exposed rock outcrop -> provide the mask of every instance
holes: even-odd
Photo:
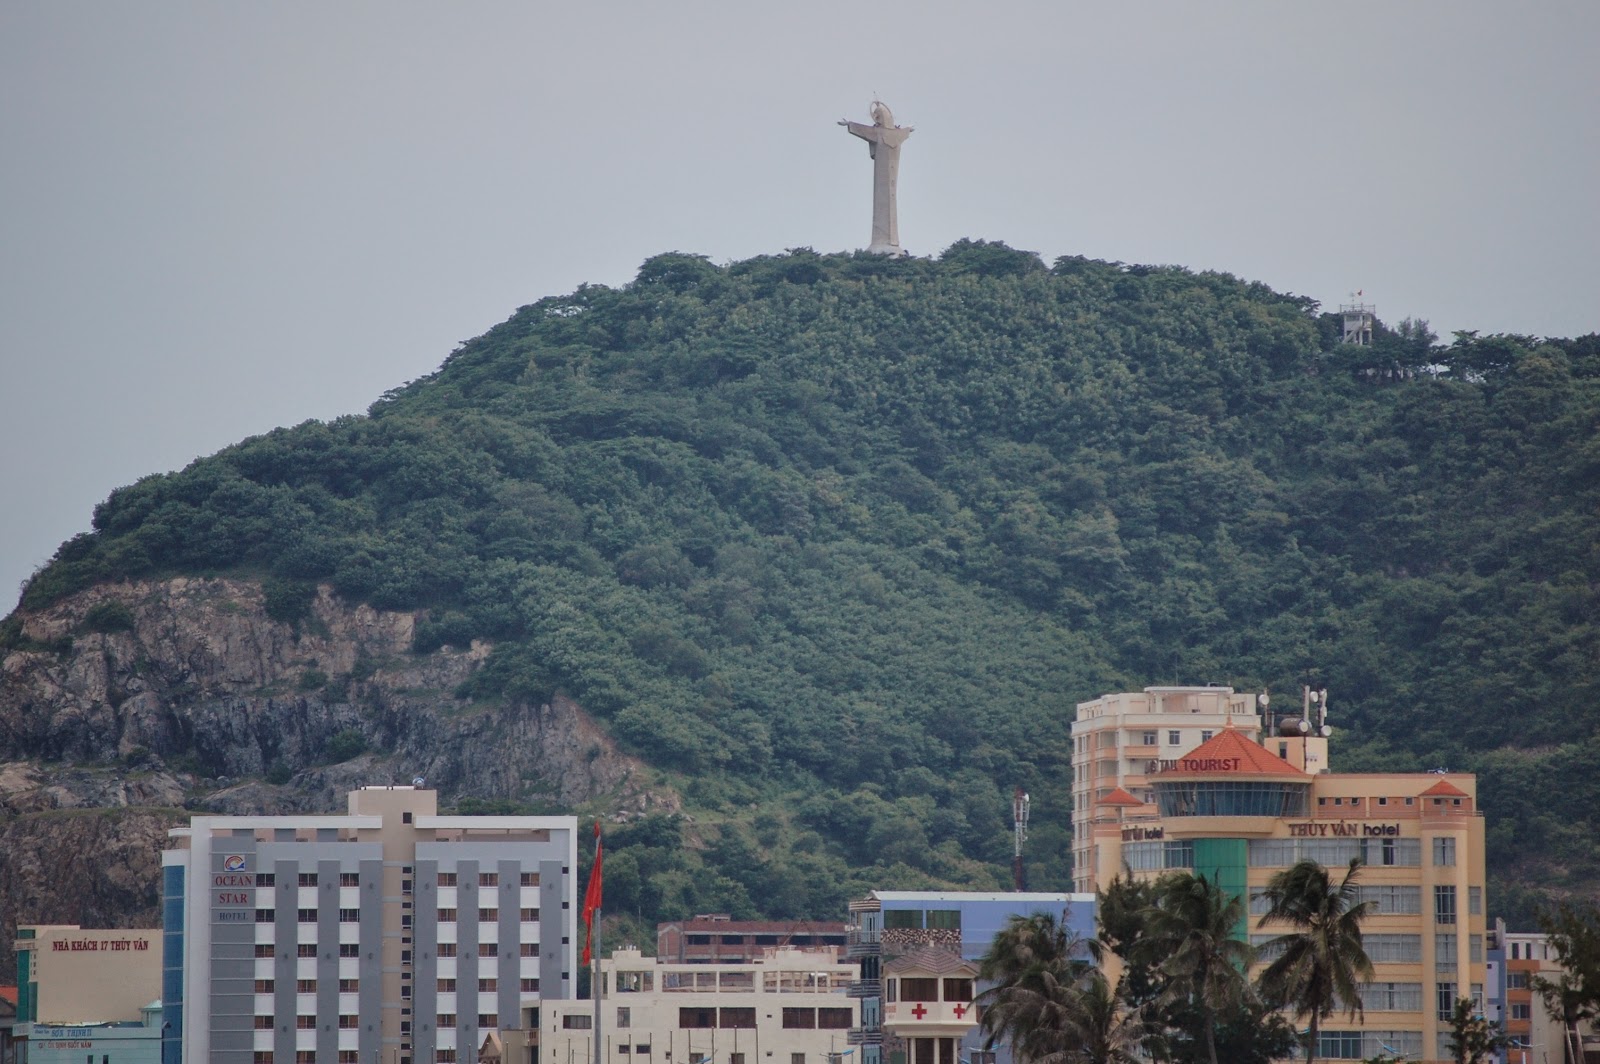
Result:
[[[269,618],[260,584],[237,579],[181,578],[95,587],[35,613],[22,614],[22,638],[0,658],[0,920],[122,925],[154,921],[164,830],[192,811],[243,813],[344,810],[344,792],[363,784],[405,783],[421,775],[447,804],[465,797],[511,799],[552,810],[590,805],[620,817],[678,805],[670,790],[648,785],[649,769],[622,753],[576,703],[560,696],[543,705],[471,702],[456,693],[489,654],[485,644],[413,654],[415,615],[347,605],[322,588],[295,624]]]

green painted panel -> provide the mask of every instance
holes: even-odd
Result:
[[[1235,937],[1241,940],[1248,940],[1248,924],[1247,843],[1245,839],[1216,838],[1194,840],[1194,871],[1212,880],[1230,897],[1239,899],[1241,904],[1241,916],[1235,927]]]

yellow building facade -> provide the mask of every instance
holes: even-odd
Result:
[[[1228,720],[1199,746],[1147,767],[1134,791],[1091,778],[1092,809],[1075,819],[1075,852],[1088,862],[1074,870],[1081,889],[1100,889],[1125,870],[1142,879],[1181,869],[1204,874],[1247,903],[1248,925],[1239,931],[1260,946],[1287,929],[1258,926],[1267,905],[1257,897],[1275,874],[1302,860],[1314,860],[1341,878],[1352,859],[1360,860],[1360,898],[1373,903],[1362,933],[1377,976],[1363,993],[1364,1019],[1350,1022],[1341,1012],[1324,1022],[1317,1057],[1363,1060],[1388,1053],[1416,1061],[1448,1060],[1449,1018],[1459,997],[1473,998],[1482,1007],[1485,989],[1484,822],[1477,808],[1475,776],[1456,773],[1333,773],[1327,770],[1326,729],[1319,718],[1295,713],[1293,723],[1252,721],[1253,728],[1236,727]],[[1113,729],[1103,714],[1087,732],[1136,735],[1142,747],[1144,727]]]

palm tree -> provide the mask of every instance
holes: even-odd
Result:
[[[1078,987],[1077,1006],[1067,1018],[1071,1037],[1088,1064],[1142,1064],[1162,1042],[1157,1029],[1140,1010],[1124,999],[1122,982],[1112,989],[1103,972],[1095,970]]]
[[[1099,956],[1096,942],[1080,938],[1050,914],[1011,917],[980,962],[980,979],[993,984],[978,996],[987,1047],[1007,1039],[1018,1059],[1033,1064],[1139,1064],[1142,1051],[1155,1044],[1156,1033],[1139,1010],[1130,1006],[1092,961]]]
[[[1030,1045],[1043,1052],[1041,1040],[1047,1032],[1059,1029],[1064,1012],[1070,1010],[1075,987],[1094,969],[1093,959],[1099,955],[1096,946],[1079,936],[1049,912],[1010,917],[979,962],[979,979],[989,986],[976,997],[986,1038],[986,1048],[1003,1039],[1009,1040],[1020,1056],[1031,1061]]]
[[[1215,1029],[1217,1014],[1243,1005],[1250,991],[1243,971],[1253,955],[1249,945],[1235,937],[1235,930],[1245,914],[1240,899],[1228,895],[1212,880],[1202,874],[1176,873],[1163,878],[1156,884],[1156,904],[1150,912],[1149,939],[1162,958],[1156,970],[1166,979],[1165,996],[1170,1001],[1189,1001],[1195,1006],[1200,1022],[1200,1034],[1210,1064],[1217,1064]]]
[[[1281,951],[1260,974],[1258,981],[1263,998],[1276,1007],[1293,1009],[1296,1017],[1309,1017],[1307,1064],[1314,1064],[1321,1022],[1343,1006],[1352,1020],[1362,1015],[1361,986],[1373,980],[1375,971],[1362,943],[1361,923],[1371,910],[1371,902],[1358,902],[1357,878],[1360,859],[1354,859],[1336,888],[1327,869],[1313,861],[1303,861],[1273,876],[1262,896],[1270,906],[1258,925],[1287,924],[1293,929],[1262,946],[1264,955]]]

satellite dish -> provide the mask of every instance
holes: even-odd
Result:
[[[1270,696],[1264,692],[1258,696],[1258,702],[1260,706],[1265,707],[1270,706]]]
[[[1333,729],[1328,725],[1323,724],[1318,731],[1320,735],[1325,738],[1331,736]]]
[[[425,778],[421,776],[417,776],[412,779],[412,784],[414,787],[421,788],[425,786],[426,782]]]

